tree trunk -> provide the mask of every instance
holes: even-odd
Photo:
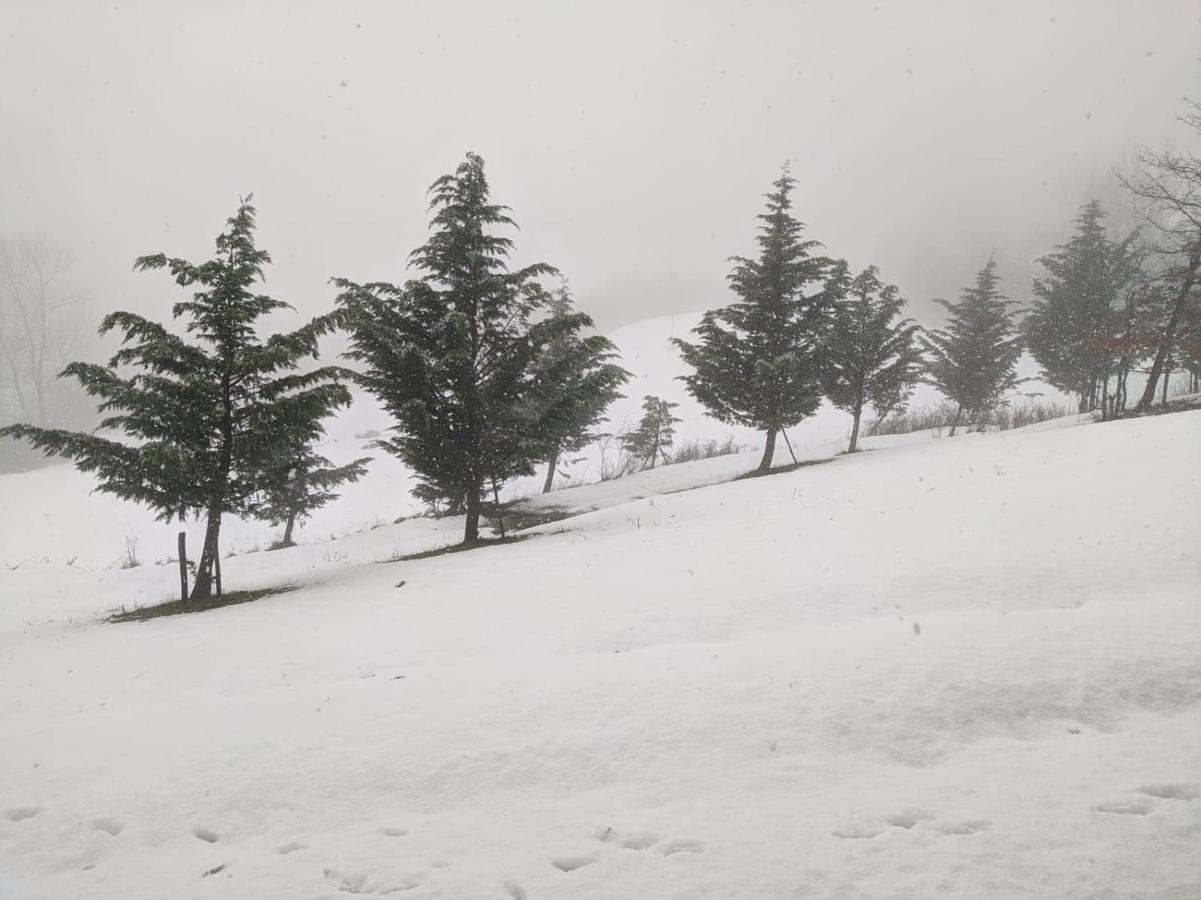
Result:
[[[879,433],[879,429],[887,418],[893,411],[894,407],[891,406],[884,410],[868,432],[868,436],[875,436]]]
[[[180,600],[185,603],[189,597],[188,586],[187,556],[186,554],[186,531],[179,531],[177,539],[177,545],[180,575],[181,591]]]
[[[501,539],[505,539],[505,528],[503,518],[503,513],[500,502],[498,486],[496,481],[493,478],[491,482],[494,502],[496,507],[498,527]]]
[[[546,476],[543,487],[542,493],[548,493],[552,491],[553,487],[553,483],[557,468],[557,464],[560,457],[560,450],[556,447],[548,463]]]
[[[962,405],[958,405],[955,416],[952,423],[950,431],[948,436],[955,436],[956,431],[959,426],[963,410]]]
[[[469,480],[466,499],[466,517],[464,537],[463,542],[468,544],[479,540],[479,523],[481,510],[482,476],[478,471],[472,473]]]
[[[776,427],[772,426],[767,430],[766,441],[763,456],[757,470],[763,473],[771,469],[778,431]]]
[[[853,414],[853,425],[847,453],[853,453],[857,451],[857,443],[859,435],[860,423],[862,412],[861,408],[856,408]]]
[[[1173,369],[1170,364],[1165,366],[1163,378],[1161,403],[1165,406],[1168,404],[1168,395],[1170,379]]]
[[[220,509],[209,511],[201,557],[197,567],[197,572],[189,599],[191,601],[206,600],[212,596],[213,582],[213,570],[218,551],[221,520],[221,514]]]
[[[1189,264],[1155,357],[1144,392],[1135,408],[1135,412],[1147,412],[1154,401],[1157,384],[1168,357],[1177,327],[1188,303],[1198,271],[1201,266],[1201,239],[1190,252]]]
[[[296,513],[291,510],[286,520],[285,529],[281,543],[281,546],[288,547],[293,545],[292,535],[296,518]]]

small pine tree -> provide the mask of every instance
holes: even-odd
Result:
[[[674,426],[682,420],[673,416],[673,410],[679,405],[648,394],[644,399],[642,417],[636,429],[622,437],[623,450],[642,468],[653,468],[661,460],[665,462],[671,457],[669,453],[674,441]]]
[[[1109,240],[1104,225],[1105,212],[1095,200],[1084,207],[1076,222],[1076,231],[1069,241],[1039,261],[1047,273],[1033,283],[1034,298],[1023,328],[1026,345],[1040,365],[1044,379],[1058,389],[1078,395],[1080,412],[1093,411],[1103,399],[1116,361],[1106,349],[1106,337],[1121,306],[1124,292],[1138,272],[1131,250],[1132,238],[1117,242]]]
[[[563,426],[564,437],[552,445],[542,492],[550,492],[561,460],[565,454],[577,453],[597,438],[594,428],[604,419],[604,413],[614,400],[620,397],[620,387],[628,380],[629,374],[608,361],[614,356],[609,345],[596,342],[587,345],[576,331],[565,328],[560,335],[548,345],[538,364],[538,379],[544,380],[542,373],[556,367],[560,370],[560,380],[553,384],[557,396],[565,400],[564,408],[570,414]],[[572,298],[565,281],[551,296],[547,311],[548,317],[565,319],[574,314]],[[574,360],[569,366],[562,364]]]
[[[507,262],[514,243],[489,231],[498,226],[515,227],[505,207],[492,203],[481,157],[470,153],[455,173],[441,177],[430,187],[433,235],[409,257],[422,276],[401,286],[380,283],[359,285],[341,278],[334,281],[343,290],[338,300],[348,314],[352,335],[349,357],[365,365],[358,383],[381,400],[396,422],[396,436],[379,445],[402,459],[417,474],[424,500],[442,498],[466,511],[464,543],[476,542],[485,491],[510,479],[533,474],[535,466],[576,433],[584,408],[591,409],[626,376],[611,362],[614,346],[601,335],[580,335],[592,326],[591,318],[579,311],[546,316],[552,300],[537,279],[558,274],[551,266],[539,263],[511,272]]]
[[[79,381],[88,394],[100,398],[101,428],[122,432],[130,442],[89,434],[19,425],[0,430],[0,435],[24,438],[44,451],[72,458],[81,471],[96,473],[101,491],[150,506],[162,521],[191,514],[206,519],[205,539],[190,598],[194,601],[212,596],[222,516],[251,514],[257,496],[284,451],[317,438],[323,417],[351,402],[339,367],[298,371],[303,358],[317,356],[319,338],[339,327],[338,314],[320,316],[294,332],[258,339],[255,326],[262,315],[291,306],[254,291],[271,256],[254,245],[255,210],[246,197],[216,242],[216,257],[199,265],[160,254],[141,257],[134,266],[139,270],[168,269],[178,286],[196,288],[190,299],[175,303],[172,315],[184,319],[191,340],[168,331],[164,326],[128,312],[113,312],[103,319],[99,332],[122,331],[125,344],[105,366],[75,362],[63,371]],[[137,370],[127,378],[119,374],[128,365]]]
[[[953,436],[965,412],[972,424],[993,409],[1006,392],[1017,385],[1016,364],[1022,351],[1015,311],[1010,308],[1016,304],[999,293],[995,261],[991,261],[978,273],[975,285],[964,289],[958,302],[935,300],[949,311],[949,320],[945,328],[928,332],[924,338],[930,358],[927,368],[929,380],[958,406],[951,430]]]
[[[856,452],[862,414],[867,403],[875,404],[880,420],[893,408],[903,403],[920,375],[921,356],[916,343],[917,325],[910,320],[899,318],[905,303],[895,286],[883,284],[878,277],[878,269],[872,266],[860,273],[850,284],[847,298],[838,305],[828,346],[827,395],[833,405],[850,413],[853,420],[848,452]]]
[[[343,484],[357,482],[363,475],[371,458],[365,457],[356,459],[342,466],[336,466],[317,452],[314,441],[284,454],[262,485],[261,494],[252,511],[254,516],[274,526],[284,525],[283,536],[273,549],[294,546],[293,531],[296,524],[305,521],[315,511],[339,497],[334,490]]]
[[[693,373],[682,377],[691,393],[717,421],[765,430],[767,443],[758,469],[769,470],[778,434],[816,412],[822,400],[823,342],[828,332],[833,304],[844,288],[845,271],[826,258],[809,255],[818,242],[801,240],[802,224],[791,215],[791,192],[795,184],[786,167],[767,197],[767,211],[758,217],[763,222],[757,241],[761,252],[757,259],[736,257],[728,281],[740,300],[726,307],[706,312],[694,331],[695,343],[677,339],[673,341]]]

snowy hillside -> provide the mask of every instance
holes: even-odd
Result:
[[[44,472],[5,483],[5,541],[65,531],[64,544],[36,550],[52,562],[0,569],[0,898],[521,898],[1195,897],[1201,894],[1201,669],[1199,412],[1103,424],[934,439],[927,434],[867,443],[876,450],[766,477],[626,500],[734,474],[736,456],[595,488],[565,505],[597,510],[543,526],[524,542],[404,563],[381,560],[449,541],[456,524],[411,520],[305,546],[226,559],[226,583],[247,588],[293,583],[296,590],[240,606],[140,623],[98,624],[97,614],[170,593],[169,569],[149,565],[126,571],[66,566],[67,542],[121,528]],[[392,516],[403,480],[378,468],[345,509]]]
[[[190,548],[201,546],[203,524],[156,523],[150,511],[101,493],[82,501],[96,486],[95,478],[78,473],[68,462],[29,472],[0,476],[0,566],[42,567],[68,563],[97,570],[121,566],[131,540],[142,563],[162,562],[175,552],[176,534],[181,527],[188,531]],[[386,432],[391,421],[370,396],[358,395],[353,406],[332,419],[322,453],[339,464],[365,455],[374,458],[363,481],[340,488],[341,499],[316,512],[309,522],[298,527],[299,542],[327,541],[422,512],[410,496],[410,474],[398,460],[371,447],[372,439]],[[686,370],[669,339],[686,335],[700,317],[696,314],[653,318],[627,325],[610,336],[620,351],[622,365],[632,374],[623,398],[612,405],[604,431],[625,431],[638,421],[643,397],[651,393],[679,404],[677,443],[698,439],[733,439],[747,448],[748,456],[734,464],[730,476],[753,468],[763,447],[763,434],[749,429],[727,426],[708,418],[678,378]],[[803,459],[830,457],[844,449],[851,417],[826,405],[817,415],[788,431],[796,453]],[[226,518],[222,533],[223,547],[238,554],[266,548],[279,538],[280,528]],[[599,449],[590,446],[580,453],[577,463],[562,465],[567,477],[557,480],[558,486],[585,485],[599,480]],[[510,496],[536,496],[542,487],[542,474],[511,485]],[[913,404],[932,405],[941,398],[931,387],[918,386]],[[668,480],[683,478],[688,485],[706,482],[685,472],[669,473]],[[791,462],[781,440],[776,465]],[[574,501],[550,499],[553,505],[569,505]],[[1027,375],[1034,375],[1033,363],[1026,361]]]

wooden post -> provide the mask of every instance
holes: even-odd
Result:
[[[181,530],[178,534],[177,544],[180,574],[181,594],[181,601],[186,602],[188,598],[188,577],[186,551],[186,532]]]

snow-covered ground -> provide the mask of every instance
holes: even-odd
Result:
[[[453,540],[456,521],[407,520],[321,542],[322,524],[300,548],[226,559],[225,581],[239,589],[292,581],[297,590],[214,612],[120,625],[99,624],[98,613],[170,595],[171,569],[150,565],[125,571],[65,564],[70,540],[82,555],[121,524],[45,472],[3,479],[4,559],[38,558],[0,575],[0,898],[22,898],[527,898],[1191,898],[1201,896],[1201,470],[1201,412],[936,440],[928,434],[868,441],[871,451],[764,478],[721,483],[755,456],[719,458],[560,495],[559,506],[595,510],[544,526],[528,541],[404,563],[381,560]],[[335,504],[348,529],[394,518],[405,490],[402,470]],[[62,532],[63,546],[37,543]]]

